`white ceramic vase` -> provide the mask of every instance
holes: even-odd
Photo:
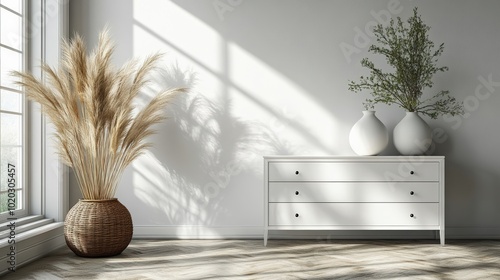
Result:
[[[383,123],[375,116],[375,111],[363,111],[363,116],[359,121],[355,123],[350,132],[349,137],[350,146],[357,155],[377,155],[385,149],[388,143],[389,137],[387,129]]]
[[[432,133],[428,124],[415,112],[406,112],[406,116],[396,125],[393,132],[394,144],[399,153],[403,155],[421,155],[427,152],[432,143]]]

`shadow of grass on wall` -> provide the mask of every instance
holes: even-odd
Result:
[[[210,226],[223,224],[250,225],[258,225],[262,224],[260,213],[263,209],[262,200],[262,154],[291,154],[292,152],[266,124],[241,119],[231,114],[231,98],[211,99],[196,91],[194,74],[182,70],[176,65],[170,69],[160,71],[151,84],[164,88],[175,86],[188,86],[192,88],[189,94],[178,97],[168,111],[169,119],[157,127],[157,134],[151,137],[152,148],[134,162],[126,172],[121,183],[129,185],[119,189],[132,189],[133,197],[129,192],[123,195],[133,216],[135,225],[195,225]],[[150,95],[157,88],[149,87],[140,102],[146,103]],[[242,207],[248,207],[254,211],[241,211]],[[240,204],[246,201],[247,205]]]

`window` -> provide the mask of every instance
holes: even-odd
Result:
[[[25,169],[25,113],[26,109],[24,97],[19,86],[13,83],[14,79],[9,73],[14,70],[23,72],[25,68],[25,58],[24,21],[24,1],[16,0],[0,0],[0,115],[0,220],[4,221],[6,216],[14,214],[17,216],[26,214]]]

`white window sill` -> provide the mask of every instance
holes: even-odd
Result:
[[[15,235],[11,237],[11,231],[9,227],[9,222],[0,224],[2,231],[0,231],[0,276],[9,273],[13,273],[8,268],[13,268],[17,269],[21,266],[39,258],[65,245],[63,229],[64,222],[54,222],[50,219],[45,219],[41,216],[30,216],[16,220],[15,221],[16,228],[12,231]],[[10,246],[15,246],[15,264],[9,264],[10,259],[13,259],[10,255],[12,251]]]

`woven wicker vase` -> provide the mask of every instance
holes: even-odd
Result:
[[[68,246],[76,255],[83,257],[107,257],[120,254],[129,244],[131,240],[133,232],[133,226],[131,216],[126,207],[115,198],[107,200],[81,200],[69,210],[65,220],[64,231],[65,239]]]

